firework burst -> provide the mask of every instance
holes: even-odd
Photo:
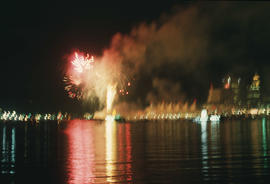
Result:
[[[83,90],[81,86],[80,85],[76,85],[76,83],[72,80],[72,76],[68,77],[69,76],[64,76],[64,79],[63,80],[66,85],[64,89],[67,91],[69,97],[72,98],[77,98],[79,101],[82,97],[82,92]]]
[[[99,99],[100,108],[106,106],[107,110],[106,113],[112,113],[114,109],[113,108],[113,103],[117,100],[118,96],[124,96],[129,94],[129,90],[131,85],[131,81],[123,71],[119,62],[108,57],[95,58],[95,63],[93,56],[91,57],[87,54],[75,52],[70,58],[69,63],[69,67],[63,80],[65,83],[65,89],[67,92],[69,97],[78,99],[84,102],[94,100],[97,98]]]
[[[71,70],[65,75],[63,80],[66,85],[65,88],[70,98],[77,98],[78,100],[82,99],[86,89],[86,82],[85,77],[90,75],[89,74],[93,68],[94,59],[93,56],[89,57],[89,53],[88,55],[87,53],[85,57],[82,53],[75,52],[71,60]]]
[[[74,60],[70,63],[72,63],[73,66],[74,64],[74,70],[78,72],[78,73],[82,73],[89,70],[93,67],[92,65],[94,61],[94,59],[92,55],[90,59],[89,56],[89,54],[85,55],[87,56],[85,57],[82,55],[78,55],[78,54],[76,51],[75,53],[74,56],[75,54]]]

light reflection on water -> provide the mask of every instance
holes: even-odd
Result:
[[[69,148],[68,159],[68,164],[67,164],[69,176],[68,174],[68,183],[72,184],[75,183],[86,183],[91,182],[94,177],[93,170],[95,167],[95,162],[94,164],[95,157],[94,153],[93,136],[93,132],[92,128],[89,128],[85,129],[85,124],[81,123],[77,123],[75,126],[71,120],[71,124],[72,128],[69,128],[67,132],[68,132],[68,143]]]
[[[40,122],[40,124],[0,122],[1,177],[8,178],[8,183],[19,183],[31,181],[38,183],[157,183],[197,183],[204,182],[225,183],[243,183],[247,180],[256,183],[262,183],[270,178],[270,162],[269,158],[270,138],[270,121],[264,118],[260,120],[192,123],[188,121],[164,121],[132,122],[120,123],[113,121],[94,121],[74,120],[66,122]],[[39,180],[32,179],[32,175],[39,176]]]
[[[262,120],[262,147],[264,159],[264,168],[268,168],[267,160],[268,162],[267,153],[268,150],[267,145],[267,133],[266,129],[267,130],[266,124],[266,120],[264,117]]]
[[[112,120],[108,120],[96,126],[95,122],[87,121],[74,120],[69,122],[67,129],[65,132],[68,137],[68,142],[69,150],[67,162],[67,171],[69,174],[67,183],[73,184],[74,183],[88,183],[121,182],[125,181],[127,182],[132,180],[131,161],[131,146],[130,125],[129,123],[119,124]]]
[[[207,132],[207,123],[206,121],[202,121],[201,124],[201,138],[202,160],[202,171],[205,176],[208,176],[208,149]]]
[[[15,131],[15,127],[13,127],[11,128],[11,132],[8,130],[6,125],[3,125],[2,133],[1,158],[1,173],[4,174],[15,174],[15,168],[16,144],[15,137],[16,133]]]
[[[116,145],[117,147],[115,134],[116,128],[116,122],[115,122],[112,120],[107,120],[105,123],[105,131],[106,149],[106,171],[107,181],[110,182],[115,182],[114,175],[115,177],[116,173],[114,173],[116,165],[117,160],[116,159]]]

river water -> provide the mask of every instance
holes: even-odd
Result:
[[[0,154],[1,164],[0,183],[68,183],[72,184],[95,183],[222,183],[267,183],[270,178],[270,121],[264,118],[257,120],[233,120],[221,122],[208,122],[196,123],[189,121],[153,121],[131,122],[122,123],[109,121],[95,121],[75,120],[57,123],[53,121],[36,123],[8,122],[0,122]]]

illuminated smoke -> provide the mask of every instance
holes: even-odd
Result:
[[[184,76],[193,72],[199,63],[205,59],[208,44],[207,40],[208,36],[205,32],[207,23],[199,14],[196,8],[190,8],[173,14],[164,16],[159,20],[148,24],[144,23],[140,24],[133,28],[129,34],[124,34],[118,33],[113,36],[110,47],[104,51],[101,60],[109,62],[108,66],[113,66],[120,75],[114,75],[117,80],[114,80],[117,84],[124,83],[126,88],[130,86],[130,79],[135,79],[132,82],[132,89],[125,91],[117,86],[118,92],[121,95],[125,94],[129,96],[130,102],[136,103],[140,106],[142,101],[144,108],[147,102],[148,104],[165,102],[168,103],[176,103],[180,101],[186,101],[186,91],[182,89],[181,81],[176,81],[174,77],[170,78],[171,74],[180,76]],[[126,100],[123,98],[118,98],[122,102]],[[201,29],[194,29],[195,25]],[[166,84],[170,87],[166,89]],[[164,74],[166,70],[168,74]],[[171,68],[175,70],[170,71]]]
[[[133,28],[129,35],[117,33],[112,39],[111,47],[104,51],[103,57],[109,58],[116,63],[121,63],[122,71],[123,69],[132,76],[144,72],[148,74],[152,74],[153,70],[163,66],[167,67],[171,64],[181,64],[185,69],[191,67],[196,63],[203,60],[205,58],[208,41],[207,40],[208,37],[206,33],[205,35],[207,22],[202,18],[200,18],[196,8],[192,8],[178,12],[172,15],[165,16],[159,20],[149,24],[143,23]],[[200,29],[194,29],[194,27],[200,27]],[[186,72],[182,70],[181,72]]]
[[[159,73],[153,75],[154,71],[160,71],[160,69],[167,69],[172,66],[178,67],[188,68],[193,64],[204,58],[207,44],[207,39],[204,34],[204,26],[205,22],[199,21],[196,9],[189,9],[183,12],[168,16],[150,24],[143,23],[133,29],[129,35],[124,35],[117,33],[112,39],[110,47],[104,51],[102,57],[95,57],[95,62],[91,63],[90,69],[84,70],[84,66],[88,66],[85,61],[87,57],[74,56],[77,60],[72,62],[73,71],[68,71],[72,73],[76,71],[77,78],[72,75],[73,80],[77,82],[76,89],[83,92],[79,95],[84,102],[90,100],[97,96],[101,104],[106,105],[107,93],[107,86],[114,83],[118,96],[130,96],[135,102],[140,96],[132,96],[131,86],[137,90],[145,90],[138,86],[144,85],[137,82],[144,77],[148,80],[152,80],[155,86],[146,86],[146,91],[145,98],[140,101],[150,100],[152,96],[154,100],[162,100],[160,97],[167,93],[166,97],[174,98],[176,101],[185,97],[185,95],[180,87],[182,85],[176,82],[171,85],[172,87],[166,91],[158,87],[158,82],[165,83],[161,80],[157,80]],[[195,24],[202,27],[199,31],[198,29],[193,30]],[[180,70],[179,74],[186,72],[188,70]],[[173,81],[164,77],[164,81]],[[156,90],[158,94],[154,93],[153,90]],[[192,17],[187,21],[187,17]],[[77,66],[78,62],[81,65]],[[71,86],[67,88],[73,88]],[[172,92],[175,94],[170,94]]]
[[[210,12],[209,7],[191,6],[187,8],[178,8],[173,9],[171,14],[163,14],[160,19],[149,23],[142,23],[135,26],[129,34],[124,34],[118,33],[113,36],[110,46],[104,50],[102,56],[96,57],[92,68],[88,70],[87,75],[80,74],[84,80],[83,81],[77,80],[74,75],[72,81],[76,81],[78,89],[83,91],[82,96],[83,101],[91,100],[94,97],[98,97],[101,104],[105,105],[107,97],[107,86],[111,84],[115,84],[117,93],[115,95],[114,104],[120,109],[129,109],[119,107],[118,101],[125,105],[132,103],[132,108],[137,110],[136,105],[142,109],[150,104],[158,106],[158,104],[179,104],[180,100],[184,110],[189,109],[189,105],[196,96],[192,96],[191,92],[198,94],[199,90],[198,104],[207,95],[211,72],[216,67],[208,68],[212,64],[221,68],[224,66],[231,68],[232,62],[236,62],[245,55],[249,56],[253,52],[248,52],[246,41],[251,35],[256,36],[262,34],[253,34],[252,30],[260,30],[258,29],[248,29],[250,24],[257,23],[259,18],[249,19],[245,16],[253,17],[259,13],[260,17],[264,17],[259,12],[266,12],[267,8],[260,10],[259,6],[247,5],[245,7],[237,5],[230,5],[225,3],[220,5],[214,5]],[[247,48],[246,50],[236,50],[239,48]],[[243,63],[238,65],[245,65],[245,59],[243,59]],[[126,97],[130,100],[124,104]],[[263,36],[261,36],[258,40],[263,40]],[[263,34],[267,37],[267,31]],[[77,73],[82,70],[78,68]],[[166,90],[168,83],[170,87]],[[227,25],[232,22],[235,24]],[[224,30],[230,31],[224,33]],[[177,105],[174,109],[178,109]]]
[[[148,99],[150,103],[156,100],[163,100],[159,97],[165,96],[167,104],[171,102],[176,91],[167,90],[165,94],[163,90],[159,90],[151,84],[155,83],[156,78],[168,81],[175,86],[180,86],[176,99],[179,98],[183,101],[189,101],[189,103],[196,97],[200,102],[206,98],[210,79],[224,74],[215,75],[219,71],[231,70],[237,61],[242,68],[248,67],[245,62],[251,58],[258,59],[253,57],[253,49],[244,43],[251,41],[249,36],[252,35],[252,43],[255,43],[258,48],[258,52],[264,49],[264,45],[259,44],[268,35],[265,30],[269,30],[261,20],[265,15],[269,15],[268,11],[269,5],[263,7],[260,3],[245,4],[235,3],[203,4],[190,5],[185,8],[177,7],[173,8],[170,13],[164,14],[157,20],[138,24],[133,27],[129,34],[124,34],[118,33],[113,36],[110,47],[104,51],[103,58],[109,59],[117,65],[120,71],[125,71],[131,78],[135,77],[136,92],[136,96],[129,95],[134,98],[133,102],[141,101],[145,103]],[[257,26],[262,28],[260,32],[262,36],[254,31],[259,30]],[[248,29],[250,26],[257,29]],[[248,48],[249,52],[247,50],[238,48]],[[249,58],[244,55],[251,55]],[[153,101],[149,100],[152,96]],[[193,96],[195,94],[200,96]]]
[[[176,103],[180,101],[185,101],[186,96],[185,98],[184,91],[183,93],[179,83],[175,83],[171,81],[166,79],[154,78],[152,82],[152,89],[147,95],[146,99],[149,103],[153,103],[156,104],[162,102],[172,103]]]

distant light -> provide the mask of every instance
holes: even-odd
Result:
[[[201,112],[200,121],[207,121],[208,119],[208,114],[206,109],[203,109]]]
[[[258,114],[258,109],[254,108],[252,109],[250,109],[250,113],[251,115],[255,115]]]
[[[224,87],[225,89],[229,89],[230,88],[230,84],[228,83],[226,83]]]
[[[220,115],[211,115],[210,117],[210,121],[216,121],[214,122],[220,121]]]

